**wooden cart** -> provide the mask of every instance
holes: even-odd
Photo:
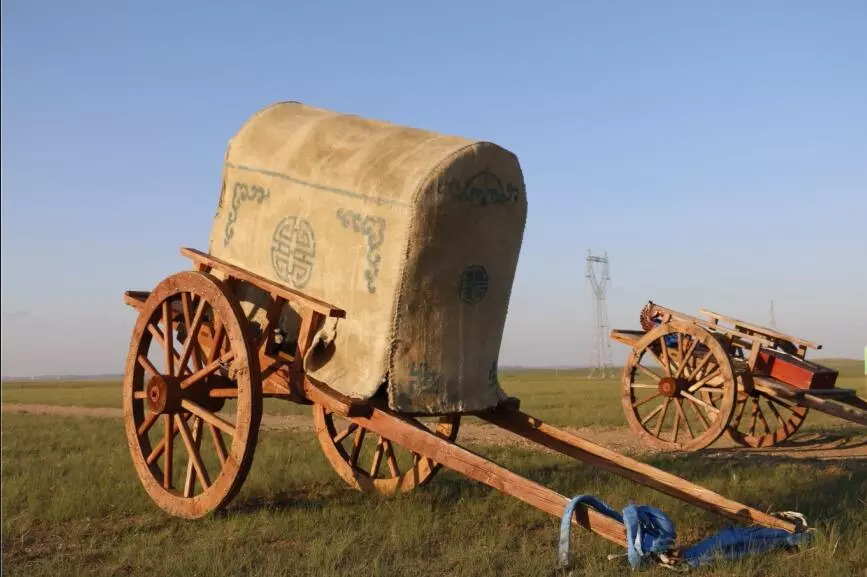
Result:
[[[138,312],[126,365],[123,392],[126,435],[134,466],[143,487],[154,502],[169,514],[184,518],[199,518],[226,506],[240,488],[253,463],[264,398],[278,398],[310,406],[322,451],[340,477],[354,489],[385,494],[410,491],[430,480],[442,465],[560,518],[571,499],[527,479],[456,443],[461,414],[416,415],[393,412],[382,397],[361,400],[348,398],[306,374],[303,362],[315,330],[328,317],[344,317],[345,311],[196,250],[182,249],[181,253],[192,260],[195,269],[172,274],[149,292],[125,292],[125,302]],[[734,501],[671,474],[629,458],[550,425],[519,410],[519,400],[511,398],[497,407],[471,414],[530,441],[743,524],[777,528],[794,533],[801,529],[795,523]],[[265,330],[259,331],[242,311],[233,289],[238,283],[250,283],[270,295]],[[623,547],[627,544],[624,525],[594,510],[579,506],[572,521]],[[282,335],[271,329],[282,308],[291,304],[303,319],[297,335]],[[684,327],[685,331],[698,336],[697,327]]]
[[[822,349],[819,344],[703,309],[704,320],[649,302],[640,313],[641,330],[613,330],[610,337],[633,348],[622,371],[621,386],[622,406],[631,429],[650,446],[667,450],[693,451],[708,447],[723,435],[746,447],[768,447],[786,440],[798,430],[811,408],[858,424],[867,425],[867,403],[851,389],[836,388],[837,371],[806,360],[807,349]]]

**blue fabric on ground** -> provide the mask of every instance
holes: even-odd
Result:
[[[759,553],[778,548],[796,547],[810,541],[811,533],[797,533],[793,534],[781,529],[756,527],[754,528],[727,528],[681,552],[682,557],[690,566],[695,567],[706,564],[719,555],[726,559],[735,559],[753,553]]]
[[[561,518],[559,546],[559,562],[564,567],[569,565],[569,556],[571,521],[576,507],[581,503],[625,525],[627,537],[627,557],[631,567],[636,570],[651,553],[666,553],[674,549],[677,537],[674,522],[657,508],[630,504],[619,513],[606,503],[590,495],[579,495],[570,500]],[[810,540],[810,533],[790,533],[785,530],[759,527],[751,528],[735,528],[730,527],[721,530],[714,535],[680,552],[680,559],[693,568],[710,563],[718,556],[728,559],[735,559],[749,554],[765,552],[777,548],[796,547]]]

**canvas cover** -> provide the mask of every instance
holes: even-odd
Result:
[[[225,159],[221,195],[210,238],[209,252],[216,257],[345,309],[347,318],[331,320],[318,330],[316,347],[304,362],[307,372],[347,396],[367,399],[387,384],[389,406],[395,410],[418,413],[464,412],[492,407],[505,397],[497,380],[497,359],[523,233],[527,208],[523,176],[516,156],[493,143],[460,138],[311,107],[295,102],[283,102],[263,109],[246,122],[229,143]],[[248,315],[260,322],[264,321],[263,294],[248,286],[236,290]],[[299,317],[288,306],[280,325],[294,336]]]

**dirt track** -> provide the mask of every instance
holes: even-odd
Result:
[[[734,446],[725,440],[718,441],[713,448],[703,451],[709,456],[736,456],[760,455],[802,459],[829,460],[838,460],[867,457],[867,432],[853,436],[851,435],[807,432],[796,436],[784,446],[765,449],[746,449]],[[2,403],[2,413],[14,413],[107,418],[123,418],[123,409],[104,407],[91,407],[31,404]],[[652,452],[646,447],[642,447],[629,429],[563,428],[586,439],[617,451],[634,454]],[[458,442],[505,445],[536,446],[495,426],[472,423],[461,424]],[[261,428],[269,430],[313,431],[312,419],[306,416],[296,415],[279,416],[266,414],[262,418]]]

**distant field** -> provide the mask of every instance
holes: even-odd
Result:
[[[589,427],[627,427],[620,403],[619,371],[614,379],[587,379],[587,371],[530,370],[502,372],[499,379],[508,394],[519,397],[524,410],[553,424],[578,428]],[[34,382],[33,381],[3,383],[0,392],[2,402],[94,407],[122,407],[120,382],[103,381]],[[838,386],[858,390],[862,397],[867,397],[867,377],[863,373],[863,361],[834,359],[821,362],[840,371]],[[265,399],[265,413],[277,415],[308,415],[310,410],[306,407],[280,400]],[[816,431],[841,424],[838,419],[813,412],[808,417],[802,431]]]

